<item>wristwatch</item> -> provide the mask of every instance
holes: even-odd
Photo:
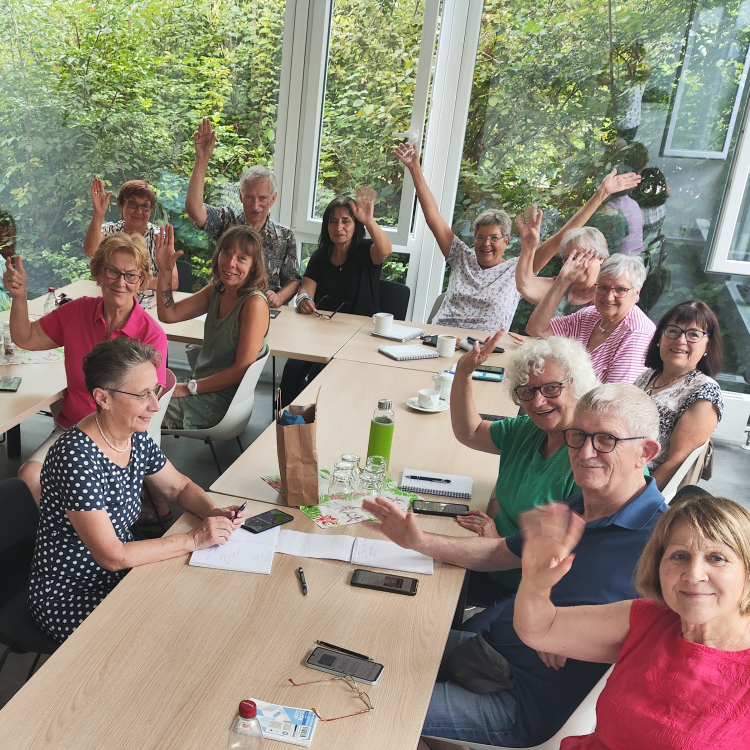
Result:
[[[197,382],[195,379],[191,379],[187,384],[187,387],[191,395],[194,396],[198,395],[198,391]]]

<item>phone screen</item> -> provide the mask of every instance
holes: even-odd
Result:
[[[353,586],[372,587],[394,591],[401,593],[416,593],[418,581],[416,579],[395,575],[357,569],[352,575],[351,582]]]
[[[413,510],[416,512],[422,512],[438,514],[453,515],[461,515],[465,513],[470,509],[466,504],[445,503],[433,501],[418,501],[413,502]]]
[[[280,315],[280,311],[278,310],[270,310],[270,315],[271,319],[274,319]]]
[[[378,680],[383,669],[383,665],[332,651],[317,646],[308,658],[306,662],[308,666],[336,674],[346,674],[368,683],[373,683]]]
[[[253,533],[260,533],[274,527],[293,520],[293,516],[282,511],[278,510],[270,510],[263,513],[247,519],[242,525],[243,528]]]
[[[0,379],[0,390],[5,391],[10,391],[14,392],[18,390],[21,382],[21,377],[6,376],[2,376]]]

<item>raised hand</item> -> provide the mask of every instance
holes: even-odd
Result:
[[[496,538],[500,538],[494,521],[490,516],[483,512],[470,510],[466,514],[457,516],[456,521],[464,528],[477,533],[481,537]]]
[[[26,273],[23,267],[20,256],[15,256],[5,258],[6,269],[3,275],[3,284],[13,299],[20,298],[26,298],[28,285]]]
[[[522,249],[535,249],[539,243],[540,237],[540,231],[543,212],[538,209],[536,205],[531,205],[525,209],[523,217],[519,214],[515,218],[522,244]]]
[[[370,526],[380,529],[385,536],[403,548],[412,549],[417,549],[423,540],[424,535],[413,513],[411,512],[406,513],[388,499],[379,497],[374,500],[363,499],[363,509],[375,516],[381,523],[367,522]]]
[[[419,167],[419,155],[416,146],[415,146],[407,142],[399,144],[395,149],[394,153],[399,160],[410,170],[416,167]]]
[[[228,541],[235,528],[235,524],[227,517],[223,516],[211,516],[204,519],[201,525],[188,533],[192,537],[196,550],[203,549],[217,544],[222,545]]]
[[[523,536],[522,577],[525,582],[540,590],[549,591],[569,570],[574,559],[573,551],[581,537],[585,526],[584,518],[571,511],[568,505],[563,503],[554,503],[536,507],[519,515],[520,528]]]
[[[472,349],[467,352],[459,359],[456,368],[456,373],[463,372],[473,372],[477,367],[485,362],[493,351],[502,335],[505,333],[505,330],[500,330],[482,344],[477,341],[472,345]]]
[[[107,192],[101,179],[97,177],[92,181],[91,190],[91,197],[95,215],[103,218],[109,206],[112,194],[111,190]]]
[[[562,267],[559,276],[565,281],[572,283],[576,281],[588,268],[598,254],[593,249],[586,249],[584,250],[576,250],[569,255]]]
[[[357,190],[355,194],[355,200],[350,201],[351,210],[355,218],[362,223],[366,224],[374,219],[374,204],[378,194],[368,185],[364,185]]]
[[[641,179],[640,175],[634,172],[618,175],[615,167],[604,179],[600,184],[600,188],[607,195],[609,195],[631,189],[640,183]]]
[[[216,135],[211,122],[208,118],[204,118],[200,124],[194,135],[194,143],[195,147],[196,161],[200,160],[207,164],[211,157],[215,146],[216,139]]]
[[[159,273],[171,273],[178,258],[183,255],[183,251],[175,251],[174,246],[174,230],[171,224],[167,223],[154,237],[155,243],[155,260]]]

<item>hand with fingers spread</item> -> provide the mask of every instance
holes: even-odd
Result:
[[[532,251],[538,246],[540,238],[541,224],[543,213],[536,205],[533,204],[526,208],[522,217],[519,213],[515,218],[519,233],[523,250]]]
[[[384,535],[403,548],[419,550],[418,549],[423,540],[424,535],[413,513],[403,511],[386,498],[379,497],[374,500],[363,500],[363,509],[375,516],[380,523],[366,522],[369,526],[380,529]]]
[[[350,201],[350,206],[352,213],[357,220],[366,225],[374,219],[374,204],[378,194],[368,185],[364,185],[357,190],[355,196],[355,200]]]
[[[455,518],[458,524],[467,529],[476,533],[481,537],[492,538],[500,538],[494,520],[484,512],[471,510],[466,513]]]
[[[584,250],[576,250],[570,254],[563,265],[559,274],[561,279],[569,284],[575,283],[580,278],[585,276],[586,272],[593,261],[598,255],[596,251],[592,249],[586,249]]]
[[[631,189],[641,182],[641,176],[635,172],[631,172],[623,174],[617,174],[617,170],[615,167],[604,179],[600,184],[600,188],[606,195],[610,195]]]
[[[183,255],[183,251],[175,251],[174,246],[174,230],[172,225],[167,223],[163,229],[154,235],[155,247],[155,261],[160,274],[163,273],[171,274],[179,257]]]
[[[209,516],[203,520],[200,526],[189,532],[195,546],[195,550],[203,549],[212,546],[225,544],[229,539],[236,526],[227,516]]]
[[[519,515],[520,526],[523,537],[522,572],[523,581],[539,590],[548,591],[568,572],[573,561],[574,556],[573,552],[583,533],[585,522],[581,516],[571,511],[568,505],[563,503],[554,503],[536,507]]]
[[[92,203],[94,208],[94,215],[102,219],[105,215],[110,203],[110,199],[112,195],[112,191],[106,191],[102,180],[97,177],[92,181],[91,192]]]
[[[6,268],[3,277],[3,284],[13,299],[20,298],[26,299],[28,283],[26,273],[23,267],[20,256],[14,256],[5,258],[5,264]]]
[[[472,345],[472,349],[467,352],[460,358],[456,366],[456,375],[470,373],[486,361],[493,352],[505,330],[500,330],[482,344],[477,341]]]
[[[216,139],[216,134],[209,118],[204,117],[194,135],[194,141],[196,160],[206,164],[209,162],[214,150]]]
[[[407,142],[399,144],[395,149],[394,152],[397,158],[410,170],[416,167],[419,167],[419,155],[416,146],[415,146]]]

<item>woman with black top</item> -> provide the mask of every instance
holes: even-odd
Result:
[[[374,220],[375,191],[366,185],[357,190],[355,200],[345,196],[336,197],[327,207],[323,215],[319,245],[310,258],[296,301],[297,312],[305,315],[318,314],[318,310],[343,312],[368,316],[380,311],[379,286],[382,263],[392,251],[390,239]],[[281,383],[283,404],[289,404],[322,369],[323,365],[291,359],[286,364]],[[365,229],[370,235],[371,239],[365,239]]]

